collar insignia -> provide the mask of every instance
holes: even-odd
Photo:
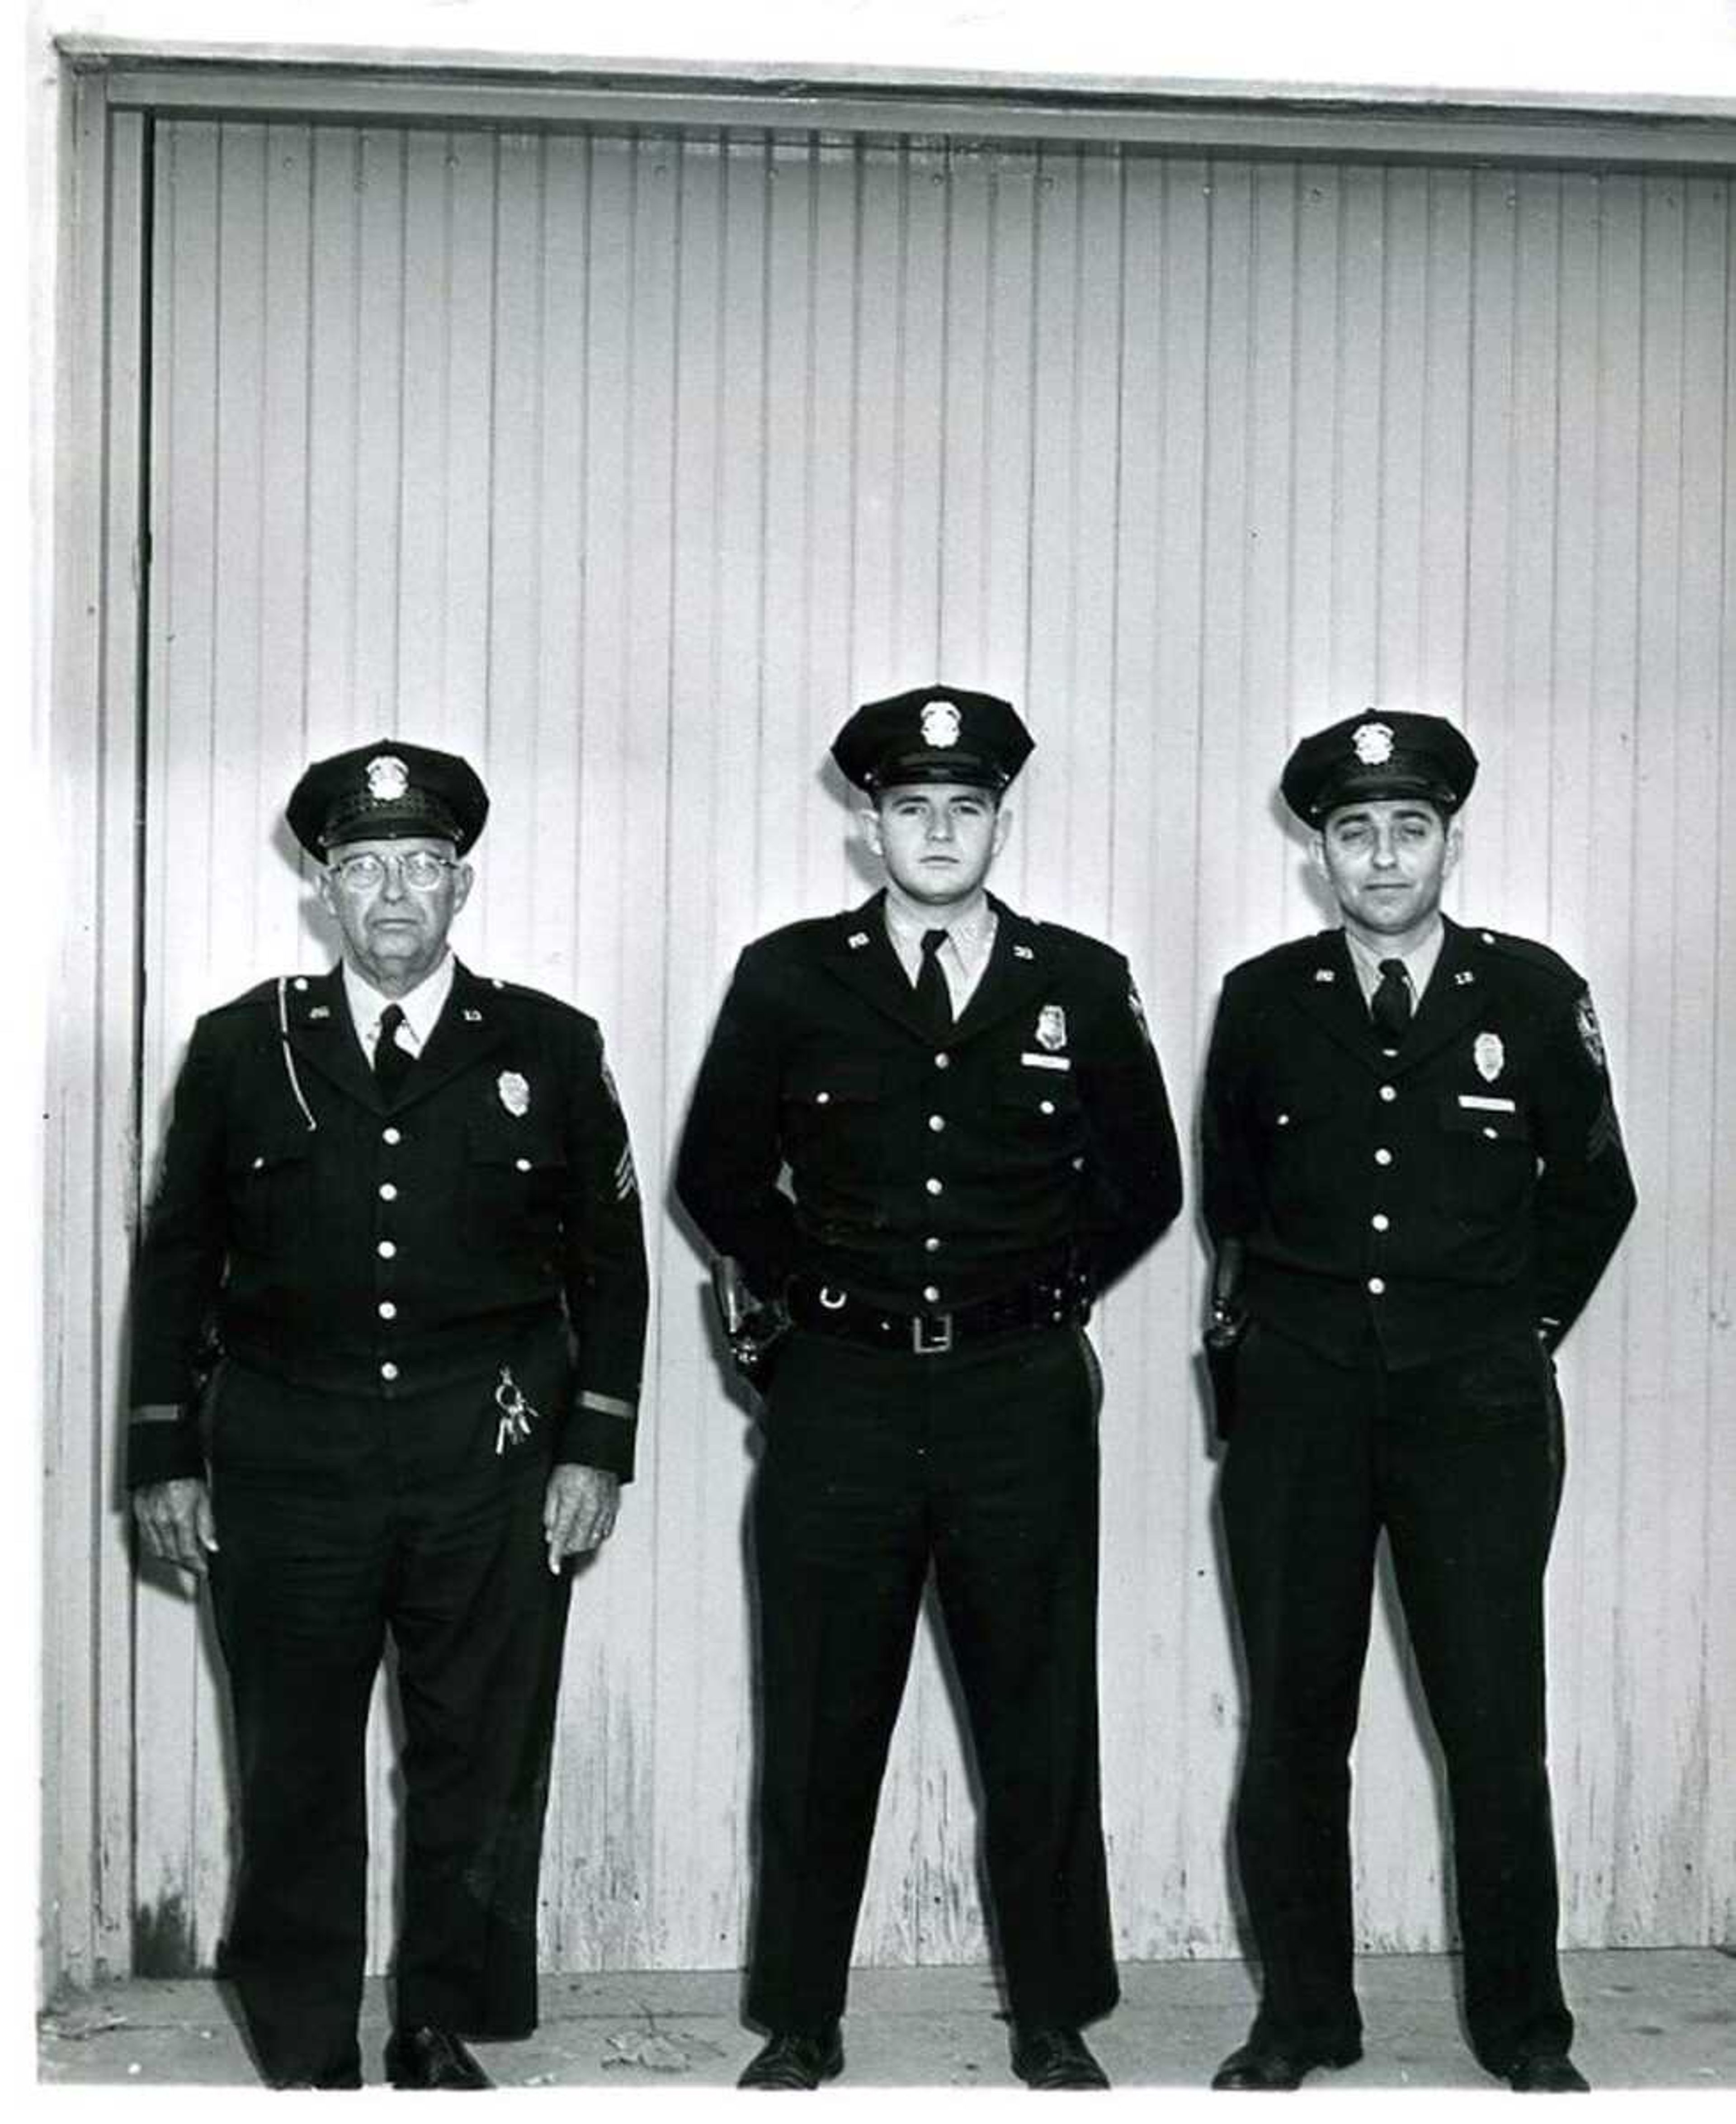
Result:
[[[307,1016],[310,1022],[329,1019],[331,1013],[330,1008],[323,1004],[317,1004],[310,1008]]]
[[[1030,947],[1021,943],[1015,943],[1012,947],[1012,956],[1024,961],[1033,961],[1035,956]]]
[[[1454,976],[1455,986],[1466,987],[1475,984],[1476,977],[1474,970],[1467,968],[1459,970]]]
[[[866,947],[869,942],[869,937],[866,933],[859,931],[851,933],[846,939],[847,947],[853,951],[859,950]]]
[[[473,1007],[466,1007],[462,1013],[463,1022],[470,1023],[479,1023],[482,1022],[482,1013]]]
[[[1335,970],[1323,966],[1316,969],[1314,975],[1315,981],[1318,984],[1332,984],[1335,979]]]

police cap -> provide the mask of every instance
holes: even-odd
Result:
[[[303,848],[322,861],[334,847],[355,839],[427,837],[449,840],[462,858],[481,833],[490,806],[486,791],[469,764],[457,755],[394,739],[382,739],[310,765],[298,782],[287,806],[288,822]]]
[[[1426,800],[1449,815],[1464,802],[1476,777],[1477,759],[1470,744],[1452,724],[1438,716],[1372,707],[1301,740],[1289,757],[1281,782],[1282,794],[1293,812],[1309,825],[1317,826],[1331,811],[1354,802],[1411,797]]]
[[[914,783],[951,783],[982,787],[999,792],[1010,784],[1034,748],[1034,740],[1011,703],[991,694],[934,684],[861,705],[840,730],[832,748],[833,756],[849,782],[870,793]]]

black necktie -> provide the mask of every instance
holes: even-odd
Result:
[[[1370,1000],[1370,1017],[1384,1046],[1395,1046],[1402,1040],[1412,1017],[1410,982],[1403,960],[1391,957],[1379,962],[1380,979]]]
[[[396,1039],[397,1030],[406,1022],[402,1007],[393,1002],[381,1014],[373,1058],[374,1075],[381,1092],[389,1097],[396,1094],[415,1059]]]
[[[938,1036],[944,1037],[952,1028],[954,1020],[950,995],[945,974],[939,964],[937,954],[950,933],[944,928],[932,928],[924,932],[921,943],[922,961],[915,989],[918,1009],[926,1024]]]

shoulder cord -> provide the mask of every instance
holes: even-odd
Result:
[[[276,983],[278,1002],[278,1019],[279,1038],[286,1072],[293,1093],[310,1133],[317,1130],[317,1124],[306,1102],[298,1077],[289,1041],[287,1013],[287,978],[279,976]]]

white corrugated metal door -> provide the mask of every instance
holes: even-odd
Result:
[[[1185,1126],[1218,975],[1239,957],[1322,919],[1271,793],[1291,734],[1373,700],[1460,715],[1485,758],[1454,911],[1549,937],[1593,980],[1645,1203],[1624,1254],[1567,1351],[1572,1472],[1554,1572],[1552,1708],[1567,1938],[1579,1944],[1709,1939],[1733,1899],[1729,1706],[1736,1562],[1713,1508],[1732,1492],[1730,1279],[1736,990],[1728,924],[1736,757],[1723,731],[1736,669],[1731,562],[1732,199],[1725,179],[1207,160],[797,138],[359,127],[176,118],[157,126],[144,957],[146,1168],[194,1014],[256,979],[329,956],[280,808],[307,758],[391,731],[466,750],[495,803],[458,946],[471,964],[576,999],[604,1022],[645,1182],[657,1288],[641,1479],[575,1605],[543,1887],[546,1957],[555,1968],[731,1964],[740,1955],[748,1878],[753,1685],[742,1530],[750,1431],[713,1362],[697,1253],[666,1191],[683,1104],[734,952],[753,933],[864,890],[823,749],[852,702],[937,675],[1014,697],[1039,740],[999,882],[1014,903],[1110,937],[1132,956]],[[1187,1219],[1105,1307],[1104,1749],[1119,1945],[1135,1957],[1236,1952],[1224,1838],[1241,1713],[1194,1350],[1202,1253]],[[231,1834],[215,1649],[190,1604],[148,1586],[136,1607],[137,1896],[146,1967],[209,1960],[224,1911]],[[859,1952],[873,1962],[971,1960],[984,1953],[969,1785],[941,1663],[923,1649],[889,1773]],[[1424,1948],[1447,1936],[1434,1779],[1406,1670],[1383,1628],[1371,1660],[1356,1797],[1361,1936],[1372,1947]],[[375,1951],[390,1940],[392,1804],[384,1733],[374,1736]]]

